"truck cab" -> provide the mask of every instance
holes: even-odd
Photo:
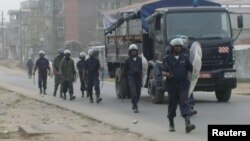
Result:
[[[236,70],[233,68],[235,60],[232,29],[231,26],[231,22],[228,10],[224,8],[220,7],[191,7],[179,8],[163,8],[157,9],[155,13],[150,17],[146,20],[149,22],[149,35],[153,42],[154,48],[153,57],[158,60],[163,60],[164,52],[167,53],[170,48],[169,42],[177,35],[186,35],[189,39],[189,49],[194,41],[199,42],[201,45],[203,54],[202,61],[202,66],[200,76],[197,84],[194,91],[215,91],[216,96],[218,101],[225,102],[229,100],[231,95],[231,90],[236,87],[237,83],[236,76]],[[239,20],[239,28],[241,22],[243,22]]]

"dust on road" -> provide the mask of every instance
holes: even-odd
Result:
[[[125,130],[121,130],[114,128],[110,126],[77,114],[58,107],[34,100],[6,90],[0,89],[0,140],[3,141],[66,141],[116,141],[143,141],[148,140],[134,133],[131,133]],[[18,130],[21,125],[44,125],[42,126],[51,125],[63,125],[77,128],[80,131],[85,131],[83,132],[70,132],[58,133],[42,134],[30,135],[24,134]]]

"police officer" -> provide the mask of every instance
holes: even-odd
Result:
[[[76,74],[75,67],[73,59],[70,58],[70,54],[71,54],[70,50],[65,50],[64,52],[64,56],[65,56],[62,60],[60,66],[60,75],[62,80],[63,88],[63,95],[64,93],[63,97],[65,101],[66,99],[66,94],[69,89],[70,99],[70,100],[74,100],[75,98],[75,96],[73,96],[73,82],[74,82],[76,78]]]
[[[41,94],[43,93],[45,95],[46,95],[47,81],[47,75],[50,74],[49,60],[46,58],[45,57],[45,52],[43,51],[39,51],[39,55],[40,57],[36,62],[35,68],[33,73],[33,77],[34,76],[37,69],[38,67],[38,83],[40,91],[40,95]],[[42,89],[43,87],[43,91]]]
[[[140,98],[141,92],[142,71],[142,60],[138,55],[138,49],[137,45],[133,44],[132,43],[129,47],[129,57],[125,62],[123,70],[123,76],[125,73],[128,78],[128,82],[129,90],[130,96],[131,94],[132,110],[135,112],[133,113],[138,113],[138,102]]]
[[[186,35],[181,35],[180,38],[182,39],[183,43],[182,54],[183,52],[185,56],[186,55],[189,59],[190,57],[190,50],[188,49],[189,39]],[[191,117],[192,116],[197,114],[197,112],[194,108],[195,102],[195,100],[192,92],[189,97],[190,112]]]
[[[188,95],[189,87],[190,83],[188,79],[188,72],[191,72],[193,68],[191,62],[190,62],[188,57],[182,53],[181,52],[182,46],[183,48],[183,43],[182,39],[178,38],[171,40],[170,44],[172,48],[171,54],[165,58],[163,68],[164,69],[163,74],[167,77],[168,81],[168,93],[169,99],[168,112],[168,116],[170,124],[169,132],[174,132],[175,130],[174,119],[176,115],[177,104],[179,103],[180,107],[181,115],[184,117],[186,125],[186,133],[188,133],[195,129],[195,125],[191,124],[190,119],[190,111]]]
[[[27,66],[29,79],[31,79],[32,75],[32,71],[34,64],[31,58],[32,57],[29,57],[27,62]]]
[[[88,53],[89,57],[86,61],[85,65],[87,76],[87,94],[90,98],[90,102],[93,103],[93,87],[95,88],[96,96],[96,102],[99,103],[103,100],[102,99],[100,96],[100,85],[99,76],[100,64],[99,60],[95,57],[94,50],[95,49],[89,49]]]
[[[62,58],[63,60],[64,54],[64,49],[60,49],[59,52],[58,57],[57,55],[53,62],[53,70],[55,75],[54,82],[55,83],[54,86],[54,90],[53,95],[56,96],[57,91],[60,84],[60,95],[61,99],[63,97],[62,94],[62,90],[61,79],[59,73],[59,69]]]
[[[79,60],[80,59],[77,63],[77,67],[80,79],[81,86],[80,88],[82,95],[83,98],[84,96],[84,91],[86,90],[84,78],[85,76],[84,72],[85,74],[84,68],[85,70],[85,62],[86,54],[85,52],[81,52],[79,56]]]

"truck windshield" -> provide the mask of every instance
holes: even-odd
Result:
[[[167,34],[168,40],[172,39],[173,38],[177,35],[185,35],[189,37],[191,39],[213,39],[230,38],[231,36],[231,29],[229,17],[228,13],[224,12],[188,12],[184,13],[181,12],[177,13],[171,13],[167,14],[166,22],[167,30]]]

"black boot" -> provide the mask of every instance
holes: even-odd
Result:
[[[47,95],[46,90],[45,88],[43,91],[44,96],[45,95]]]
[[[73,96],[73,93],[72,95],[71,93],[70,98],[71,101],[75,99],[77,97]]]
[[[40,96],[42,93],[42,88],[40,88]]]
[[[60,98],[64,98],[63,95],[62,91],[61,93],[60,91]]]
[[[191,109],[190,112],[190,116],[196,115],[197,113],[197,111],[193,109]]]
[[[96,97],[96,103],[100,103],[102,100],[102,99],[99,95],[97,96]]]
[[[191,105],[190,108],[190,116],[196,115],[197,113],[197,111],[195,110],[193,105]]]
[[[53,93],[53,96],[56,97],[57,90],[55,89]]]
[[[64,93],[63,99],[66,100],[66,93]]]
[[[139,111],[138,110],[138,106],[135,104],[133,104],[132,109],[134,113],[138,113]]]
[[[185,117],[186,129],[186,133],[190,133],[191,131],[195,129],[195,125],[193,124],[191,124],[190,119],[190,117],[188,116]]]
[[[175,130],[174,119],[173,118],[169,118],[169,132],[175,132]]]
[[[90,103],[93,103],[93,98],[90,94],[89,98],[90,96]]]
[[[82,91],[82,98],[84,98],[84,91]]]

